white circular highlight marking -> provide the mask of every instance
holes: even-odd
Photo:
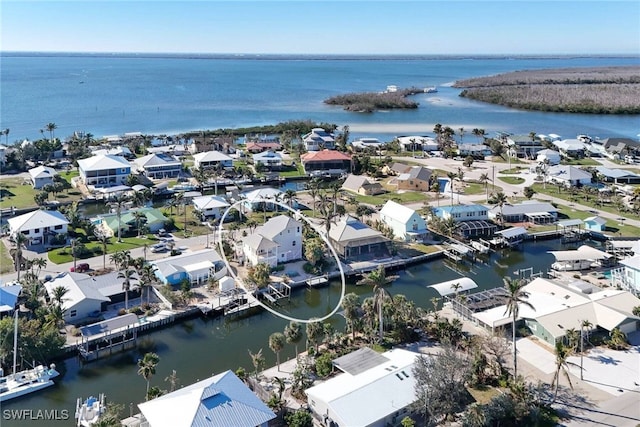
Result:
[[[277,205],[293,213],[297,220],[302,219],[315,230],[328,247],[337,263],[341,279],[341,292],[339,300],[337,304],[333,310],[325,316],[318,318],[300,319],[281,313],[262,303],[258,298],[254,296],[256,302],[267,311],[283,319],[295,322],[304,323],[310,323],[321,322],[328,319],[332,316],[337,313],[343,301],[346,291],[346,283],[345,274],[337,253],[325,235],[305,216],[287,205],[275,200],[268,199],[269,202]],[[235,202],[226,209],[220,219],[218,227],[218,244],[220,255],[224,261],[228,272],[234,279],[237,285],[250,294],[243,282],[236,274],[230,265],[222,246],[222,236],[224,221],[230,210],[243,203],[245,201],[241,200]],[[263,202],[267,202],[266,198]]]

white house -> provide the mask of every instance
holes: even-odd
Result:
[[[501,208],[497,206],[492,207],[488,212],[490,220],[501,221],[502,218],[506,222],[514,223],[523,222],[530,222],[536,224],[546,224],[555,222],[557,218],[558,209],[548,202],[542,202],[535,200],[527,200],[517,204],[506,204]]]
[[[207,151],[209,152],[198,153],[193,156],[194,160],[194,169],[214,169],[220,167],[225,169],[229,169],[233,167],[233,162],[232,158],[220,152],[216,151]]]
[[[640,296],[640,254],[637,253],[633,256],[619,261],[620,266],[611,271],[612,284],[613,288],[618,286],[631,292],[637,296]]]
[[[374,149],[378,149],[385,146],[385,143],[376,138],[368,137],[362,137],[349,143],[354,147],[361,150]]]
[[[424,136],[401,136],[396,138],[397,139],[403,151],[408,152],[423,152],[438,151],[438,144],[432,137]]]
[[[272,267],[276,267],[278,260],[277,252],[278,244],[266,237],[258,233],[254,233],[249,235],[242,240],[242,252],[248,264],[252,266],[255,266],[261,263],[265,263]]]
[[[44,166],[40,166],[27,170],[30,176],[30,180],[34,189],[41,189],[46,185],[53,184],[55,177],[57,173],[53,168]]]
[[[408,207],[389,200],[385,204],[379,213],[381,221],[391,228],[396,238],[405,241],[421,241],[429,235],[426,222],[416,211]]]
[[[193,198],[192,202],[195,209],[201,213],[205,218],[219,219],[226,208],[231,205],[223,198],[219,196],[212,196],[205,196],[197,197]]]
[[[544,149],[539,151],[538,151],[536,159],[538,163],[545,163],[552,166],[560,164],[561,158],[560,153],[557,151],[549,149]]]
[[[215,249],[204,249],[197,251],[191,252],[176,256],[156,260],[150,263],[155,267],[155,274],[162,283],[169,284],[173,286],[178,285],[184,280],[188,280],[191,284],[198,284],[203,283],[210,279],[218,280],[227,274],[226,265]]]
[[[10,236],[15,237],[19,232],[29,238],[29,245],[46,244],[52,235],[68,233],[67,232],[69,222],[63,214],[57,211],[37,210],[12,218],[8,219],[9,231]]]
[[[137,171],[152,179],[176,178],[181,173],[182,167],[181,162],[171,155],[162,153],[158,154],[151,154],[135,159],[132,163],[136,164]]]
[[[438,217],[446,220],[451,217],[457,222],[466,221],[485,220],[489,219],[488,212],[489,210],[486,206],[473,204],[467,205],[457,205],[438,207],[434,210],[435,215]]]
[[[402,349],[393,349],[381,354],[365,347],[334,360],[334,366],[345,372],[304,391],[307,395],[309,407],[324,426],[351,427],[355,426],[368,427],[383,427],[389,425],[398,425],[403,418],[411,413],[410,406],[416,401],[415,388],[416,381],[412,371],[415,363],[420,354]]]
[[[100,155],[78,160],[78,167],[80,178],[87,186],[102,187],[108,187],[120,185],[124,185],[131,172],[131,166],[129,162],[121,156],[105,155]]]
[[[142,426],[153,427],[183,427],[206,426],[260,427],[267,427],[270,420],[276,418],[275,413],[265,404],[230,370],[174,391],[138,405],[144,419]]]
[[[568,157],[576,158],[580,158],[584,157],[586,149],[585,148],[585,144],[581,141],[577,139],[565,139],[558,141],[554,141],[553,144],[557,149]]]
[[[277,169],[282,167],[282,156],[278,153],[268,150],[263,152],[257,153],[252,156],[253,161],[255,166],[261,165],[269,169]]]
[[[264,187],[266,188],[261,188],[242,193],[242,198],[244,199],[243,206],[252,211],[260,210],[264,208],[270,211],[275,209],[277,205],[274,204],[273,201],[280,199],[283,193],[281,190],[270,187]]]
[[[308,133],[302,136],[302,140],[305,147],[307,151],[319,151],[325,149],[333,149],[335,146],[335,139],[333,134],[329,133],[322,128],[314,128]]]
[[[62,307],[64,311],[64,318],[65,322],[71,322],[78,319],[82,319],[94,314],[102,311],[110,301],[110,298],[104,295],[96,288],[88,284],[91,280],[91,276],[80,273],[62,273],[50,281],[44,283],[49,298],[53,298],[54,290],[58,287],[64,287],[67,291],[62,302]],[[117,284],[121,287],[121,283]]]
[[[268,220],[257,232],[258,233],[274,242],[278,245],[277,250],[277,262],[282,263],[290,261],[302,259],[303,255],[302,248],[302,223],[286,215],[278,215]]]
[[[563,184],[567,187],[590,184],[592,179],[592,174],[580,168],[573,166],[559,165],[549,167],[547,174],[550,181]]]
[[[98,148],[92,151],[92,156],[103,155],[110,155],[119,156],[123,157],[127,159],[132,159],[136,157],[127,146],[118,146],[104,149]]]

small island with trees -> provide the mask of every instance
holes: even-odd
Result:
[[[640,66],[621,66],[615,67],[568,68],[557,69],[527,70],[457,81],[452,87],[464,88],[460,96],[476,100],[520,109],[553,112],[601,114],[640,114]]]
[[[410,88],[393,90],[393,91],[352,93],[330,97],[323,102],[329,105],[342,105],[346,111],[361,112],[365,112],[369,113],[378,110],[401,109],[418,109],[419,103],[407,99],[407,97],[416,94],[426,92],[423,88],[412,87]]]

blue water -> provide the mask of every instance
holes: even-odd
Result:
[[[460,90],[445,86],[458,79],[528,69],[640,64],[640,58],[565,58],[385,59],[232,59],[167,57],[159,58],[80,56],[20,56],[4,53],[0,65],[0,129],[10,128],[8,142],[42,138],[40,131],[49,123],[57,124],[55,136],[63,138],[79,130],[98,136],[138,131],[148,134],[172,134],[184,131],[272,124],[289,120],[310,120],[350,126],[352,138],[375,137],[387,142],[397,135],[432,133],[434,123],[467,129],[467,141],[476,141],[469,131],[477,126],[491,134],[496,131],[523,133],[555,133],[569,138],[581,132],[600,137],[615,136],[635,137],[640,130],[639,116],[622,116],[563,114],[520,111],[458,98]],[[333,95],[363,91],[381,91],[391,84],[399,86],[438,87],[437,93],[415,96],[421,107],[415,110],[379,112],[368,114],[344,112],[341,108],[324,105],[323,100]]]

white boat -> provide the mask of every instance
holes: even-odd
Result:
[[[87,427],[91,426],[97,422],[106,409],[105,398],[104,394],[100,394],[98,398],[91,396],[84,401],[80,398],[77,399],[75,417],[77,420],[77,427]]]
[[[0,402],[7,401],[39,390],[54,385],[52,379],[60,375],[55,369],[54,363],[48,368],[42,365],[39,365],[33,368],[17,372],[17,351],[18,309],[15,312],[14,337],[13,366],[13,373],[9,375],[0,377]]]
[[[437,93],[438,91],[436,86],[430,86],[432,87],[428,87],[424,88],[424,93]]]

